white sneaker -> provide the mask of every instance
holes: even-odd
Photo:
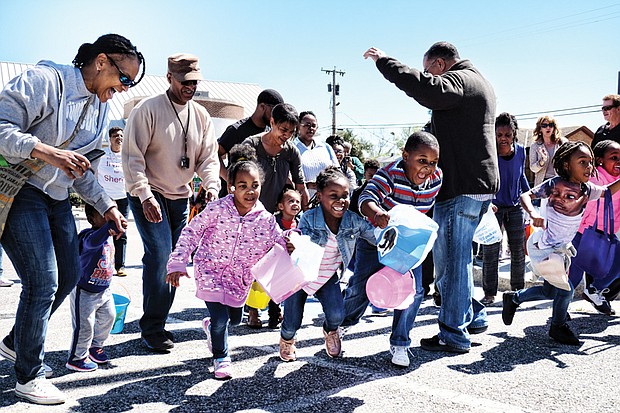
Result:
[[[15,351],[7,347],[1,339],[0,341],[0,356],[9,361],[15,364],[16,356]],[[53,374],[53,370],[50,366],[43,362],[43,366],[46,378],[50,378]]]
[[[65,395],[49,381],[44,377],[38,377],[24,384],[16,383],[15,393],[17,397],[24,399],[36,404],[42,404],[46,405],[61,404],[65,402]]]
[[[404,367],[408,367],[410,364],[410,360],[408,354],[408,347],[404,346],[390,346],[390,353],[392,354],[392,358],[391,362],[396,365]]]

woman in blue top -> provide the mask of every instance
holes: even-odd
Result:
[[[525,230],[524,212],[520,204],[520,195],[530,190],[525,173],[525,164],[526,156],[524,147],[517,143],[518,124],[514,116],[504,112],[496,118],[495,128],[500,176],[500,187],[491,205],[500,224],[506,230],[511,256],[511,290],[518,290],[524,288],[525,260]],[[497,294],[498,284],[498,269],[499,255],[502,242],[483,246],[483,288],[485,296],[480,302],[485,305],[489,305],[493,303]]]

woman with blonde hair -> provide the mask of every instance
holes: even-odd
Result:
[[[563,143],[567,142],[566,138],[560,136],[560,130],[554,118],[549,115],[544,115],[538,119],[533,133],[536,138],[530,148],[529,157],[531,170],[535,175],[534,185],[538,185],[544,181],[557,175],[553,166],[552,159],[558,147]]]

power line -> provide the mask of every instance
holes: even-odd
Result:
[[[557,117],[564,116],[581,115],[583,114],[596,113],[600,111],[599,105],[589,105],[583,106],[569,108],[532,112],[513,115],[520,120],[524,120],[537,119],[539,116],[547,114],[552,114]],[[426,122],[383,123],[377,124],[361,124],[344,112],[340,112],[354,122],[354,124],[342,124],[338,126],[341,128],[352,128],[368,130],[369,129],[387,129],[402,128],[419,127],[424,126]],[[593,110],[583,110],[585,109],[595,109]],[[380,136],[375,134],[378,138]]]

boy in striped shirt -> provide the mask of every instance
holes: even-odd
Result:
[[[359,211],[376,226],[384,228],[388,225],[390,217],[389,210],[399,204],[414,205],[420,212],[427,213],[433,205],[442,183],[442,170],[436,166],[439,159],[439,143],[432,134],[425,132],[415,132],[408,138],[401,158],[379,170],[369,182],[359,198]],[[359,239],[356,245],[354,274],[350,278],[345,294],[345,319],[341,326],[345,329],[358,323],[369,303],[366,293],[366,284],[369,277],[384,266],[379,263],[376,246]],[[415,279],[416,291],[414,302],[405,310],[395,310],[390,338],[390,350],[393,364],[405,367],[409,365],[408,349],[411,344],[409,334],[412,328],[424,294],[421,265],[412,270]]]

